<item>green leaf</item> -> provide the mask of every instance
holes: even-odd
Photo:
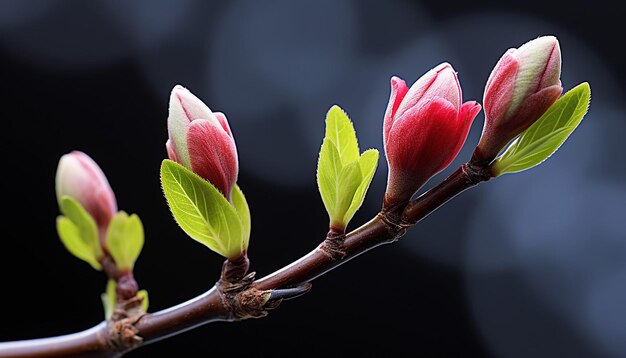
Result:
[[[342,168],[341,161],[336,147],[330,139],[324,138],[320,152],[318,162],[317,177],[318,187],[328,213],[331,219],[338,217],[337,213],[335,211],[337,204],[338,189],[337,184],[337,177]]]
[[[101,270],[101,266],[90,245],[84,242],[80,234],[78,227],[68,218],[60,215],[57,219],[57,232],[63,244],[70,253],[76,257],[90,264],[95,270]]]
[[[149,304],[148,293],[146,290],[141,290],[139,291],[138,291],[136,296],[142,299],[141,303],[142,309],[144,313],[148,311]]]
[[[359,151],[357,137],[352,123],[345,112],[338,106],[335,105],[330,108],[327,114],[326,121],[326,130],[325,137],[329,139],[334,144],[337,149],[342,165],[346,165],[354,161],[359,159]]]
[[[362,181],[362,174],[358,159],[350,163],[343,167],[337,177],[337,187],[338,195],[334,212],[337,213],[337,217],[331,219],[331,225],[340,228],[345,228],[348,223],[344,219],[353,201],[356,192]]]
[[[106,286],[105,293],[101,294],[101,299],[104,307],[105,313],[105,319],[110,319],[115,309],[116,305],[116,283],[114,279],[109,279]]]
[[[318,161],[317,180],[320,193],[325,206],[330,218],[330,225],[335,228],[344,230],[351,219],[362,204],[376,169],[379,153],[375,150],[368,150],[360,157],[356,135],[353,126],[345,112],[337,106],[333,106],[328,112],[326,120],[326,136],[323,141]]]
[[[520,135],[492,165],[492,169],[497,176],[507,173],[512,173],[524,171],[540,164],[554,154],[577,127],[586,113],[589,105],[590,97],[590,89],[589,84],[585,82],[572,89],[560,98],[530,127]]]
[[[68,196],[63,196],[59,207],[67,220],[61,219],[57,219],[57,231],[63,243],[70,252],[77,257],[87,262],[96,269],[100,271],[101,267],[98,261],[103,255],[98,236],[97,226],[94,219],[82,206],[79,202]]]
[[[206,246],[210,249],[227,258],[234,258],[240,255],[243,250],[244,240],[244,229],[237,211],[215,187],[205,180],[186,168],[170,160],[164,160],[161,167],[161,180],[164,193],[174,218],[179,225],[190,237]]]
[[[239,216],[242,225],[243,237],[243,249],[247,250],[249,244],[249,240],[251,231],[251,218],[248,204],[244,195],[239,186],[235,185],[231,194],[232,199],[232,203]]]
[[[377,167],[379,152],[375,149],[369,149],[362,154],[359,160],[359,164],[362,175],[362,180],[355,192],[350,206],[345,215],[343,220],[346,224],[350,221],[356,212],[362,205],[367,191],[370,185]]]
[[[144,232],[142,224],[138,216],[134,214],[130,216],[124,211],[120,211],[112,218],[107,231],[107,236],[106,240],[108,249],[115,262],[118,269],[123,271],[125,270],[132,271],[134,264],[142,249],[144,242]]]

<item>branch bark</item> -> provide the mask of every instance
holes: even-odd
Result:
[[[118,357],[131,350],[215,321],[232,321],[255,317],[262,317],[267,314],[266,310],[274,308],[284,299],[300,295],[310,288],[309,282],[360,255],[378,246],[396,241],[405,233],[406,229],[414,225],[458,194],[492,177],[492,173],[486,168],[465,163],[444,181],[415,200],[391,209],[385,209],[370,221],[341,238],[330,236],[314,250],[291,264],[269,275],[255,281],[253,274],[246,276],[239,286],[224,285],[222,280],[207,292],[195,298],[168,309],[142,316],[134,322],[107,321],[83,332],[57,337],[0,343],[0,357],[58,357],[63,356],[98,357]],[[124,339],[135,343],[125,346]]]

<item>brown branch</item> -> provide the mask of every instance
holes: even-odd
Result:
[[[86,331],[64,336],[15,342],[0,343],[0,357],[57,357],[62,356],[115,357],[144,344],[152,343],[214,321],[232,321],[255,317],[262,317],[267,314],[266,310],[274,308],[284,299],[289,299],[307,292],[310,287],[309,282],[348,261],[378,246],[396,241],[412,226],[461,192],[491,178],[493,174],[487,169],[468,164],[464,164],[444,181],[417,199],[409,202],[404,206],[384,210],[367,223],[344,236],[330,235],[317,248],[293,263],[261,279],[254,281],[254,272],[235,282],[222,279],[212,288],[200,296],[171,308],[143,316],[129,326],[110,321],[104,322]],[[120,338],[125,333],[131,336],[125,338],[136,344],[120,345]],[[224,273],[233,270],[226,261]]]

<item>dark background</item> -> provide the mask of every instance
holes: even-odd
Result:
[[[626,167],[624,163],[624,84],[622,15],[607,2],[491,1],[234,1],[230,2],[176,1],[0,1],[0,76],[4,163],[2,176],[4,209],[0,267],[0,341],[66,334],[93,326],[104,318],[99,296],[106,282],[102,275],[66,252],[55,233],[56,203],[53,180],[59,156],[78,148],[100,163],[116,193],[120,209],[140,214],[146,229],[146,246],[136,266],[136,278],[150,294],[150,312],[166,308],[205,292],[217,280],[222,258],[186,237],[171,218],[159,187],[158,167],[165,154],[167,99],[173,85],[182,83],[214,109],[226,112],[238,144],[241,170],[239,180],[251,206],[253,225],[250,252],[253,269],[263,276],[287,264],[314,248],[325,235],[327,218],[315,184],[315,169],[326,109],[337,102],[352,116],[362,148],[382,148],[381,129],[391,75],[401,75],[409,84],[440,62],[450,61],[459,73],[465,98],[479,100],[489,72],[504,50],[546,33],[560,38],[563,56],[563,84],[566,90],[585,80],[592,84],[592,106],[580,128],[548,163],[525,173],[505,176],[463,194],[413,229],[400,243],[377,249],[316,281],[309,295],[284,304],[267,318],[231,324],[211,324],[140,349],[128,356],[310,356],[369,356],[626,357]],[[383,156],[365,204],[351,224],[355,228],[377,212],[385,185],[386,166]],[[458,159],[432,185],[468,158],[483,126],[480,114]]]

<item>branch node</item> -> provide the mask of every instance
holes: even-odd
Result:
[[[392,237],[391,242],[395,242],[406,233],[407,228],[411,227],[414,224],[404,220],[403,213],[404,208],[409,204],[406,202],[392,207],[384,207],[382,211],[377,215],[385,225],[389,234]]]
[[[319,250],[326,255],[333,261],[337,261],[341,260],[345,258],[347,254],[344,249],[345,232],[339,232],[331,229],[328,233],[325,240],[319,245]]]
[[[138,346],[143,342],[143,338],[138,335],[139,331],[134,325],[146,314],[142,311],[141,303],[143,299],[139,297],[134,297],[117,304],[116,308],[111,318],[107,323],[108,337],[108,344],[114,351],[124,352],[132,349]]]
[[[471,163],[464,163],[461,167],[467,184],[476,185],[483,181],[487,181],[494,177],[494,176],[491,170],[488,166],[482,166],[474,164],[470,162]]]
[[[252,286],[255,278],[255,272],[251,272],[238,281],[234,282],[227,281],[223,278],[218,281],[216,285],[218,291],[223,305],[231,314],[231,319],[235,321],[251,318],[259,318],[264,317],[268,314],[264,306],[269,300],[271,293],[269,290],[260,290]]]

